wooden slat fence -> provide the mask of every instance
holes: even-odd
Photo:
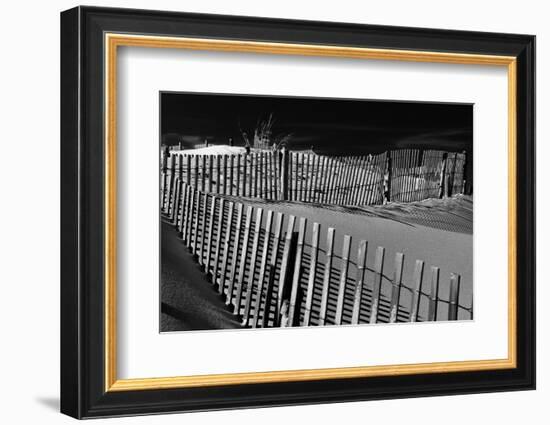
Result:
[[[387,202],[409,202],[432,198],[440,198],[464,193],[466,154],[433,150],[401,149],[374,155],[352,156],[323,156],[312,153],[265,150],[254,150],[247,154],[227,155],[201,155],[174,153],[168,157],[162,156],[161,205],[165,205],[167,192],[171,191],[176,177],[203,192],[236,196],[260,198],[268,200],[283,200],[352,206],[377,205]]]
[[[390,151],[390,159],[388,169],[390,191],[389,200],[399,202],[409,202],[432,198],[440,198],[464,193],[466,154],[433,150],[402,149]]]
[[[165,218],[173,223],[181,237],[209,278],[215,290],[222,294],[227,304],[246,327],[298,326],[468,319],[472,318],[472,309],[459,303],[460,287],[460,275],[451,273],[449,294],[441,294],[439,269],[433,266],[426,274],[424,261],[416,260],[411,282],[403,280],[403,270],[410,267],[402,253],[396,253],[395,258],[388,258],[383,247],[371,247],[366,240],[360,240],[355,246],[350,235],[339,235],[334,228],[322,229],[319,224],[306,219],[247,205],[243,202],[199,190],[176,177],[163,212]],[[343,236],[342,248],[336,247],[336,236]]]

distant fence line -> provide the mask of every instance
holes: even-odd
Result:
[[[386,276],[387,260],[384,247],[376,247],[373,264],[367,263],[368,241],[359,241],[356,256],[352,251],[352,237],[344,234],[342,251],[338,252],[335,246],[336,228],[329,227],[324,235],[318,222],[309,226],[307,219],[248,205],[242,202],[200,190],[177,177],[162,210],[163,214],[176,228],[185,244],[193,253],[214,287],[241,320],[243,326],[253,327],[294,326],[310,326],[330,324],[354,324],[365,323],[449,320],[472,317],[472,309],[459,305],[460,275],[452,273],[450,277],[450,288],[447,299],[443,299],[439,291],[440,273],[438,267],[432,267],[424,278],[424,261],[416,260],[411,282],[403,282],[405,255],[396,252],[391,277]]]
[[[464,193],[466,154],[433,150],[404,149],[390,151],[375,155],[351,156],[323,156],[312,153],[267,150],[253,151],[247,154],[221,155],[208,155],[177,153],[162,157],[162,194],[170,190],[176,177],[204,192],[249,197],[256,197],[268,200],[282,200],[325,203],[354,206],[375,205],[393,201],[408,202],[431,198],[439,198]]]

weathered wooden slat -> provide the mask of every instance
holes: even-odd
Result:
[[[181,195],[181,203],[179,213],[176,224],[177,231],[180,238],[183,238],[182,234],[184,225],[186,204],[187,202],[188,185],[182,180]]]
[[[178,179],[176,175],[174,177],[171,193],[169,207],[167,212],[168,218],[172,223],[174,215],[177,199],[177,197]]]
[[[278,196],[279,191],[278,190],[278,183],[279,177],[277,167],[277,161],[279,153],[277,151],[273,151],[271,155],[271,161],[272,177],[271,182],[272,180],[272,199],[275,200],[279,199]]]
[[[360,178],[361,180],[361,190],[359,194],[358,205],[368,205],[374,191],[374,176],[373,169],[374,157],[370,155],[365,158],[363,165],[364,167],[363,172]]]
[[[351,189],[348,198],[348,205],[357,205],[357,194],[360,187],[360,176],[362,169],[361,167],[363,158],[362,156],[355,157],[354,167],[351,184]]]
[[[196,196],[197,190],[193,187],[191,187],[190,201],[189,206],[189,218],[187,228],[186,244],[191,250],[192,246],[192,239],[195,234],[194,230],[195,212],[195,208]]]
[[[221,159],[221,155],[216,155],[216,192],[218,195],[223,193],[222,190],[222,183],[221,166],[220,162],[222,158]]]
[[[338,325],[342,324],[343,308],[344,306],[345,294],[347,286],[347,282],[349,265],[349,256],[351,245],[351,236],[347,235],[344,235],[342,258],[341,264],[340,277],[336,310],[335,320],[335,324]]]
[[[187,184],[185,186],[185,202],[183,206],[183,215],[182,220],[180,224],[180,236],[187,245],[187,230],[189,225],[188,220],[189,222],[189,216],[191,197],[191,186]]]
[[[254,176],[253,181],[254,179],[253,191],[254,189],[253,195],[254,197],[258,197],[259,178],[258,173],[258,154],[259,153],[256,152],[252,153],[253,165],[254,163],[253,170]]]
[[[302,263],[302,258],[304,250],[304,243],[307,223],[307,219],[301,216],[300,220],[296,255],[295,257],[294,272],[291,291],[289,314],[289,326],[293,326],[297,325],[299,312],[296,315],[296,309],[299,309],[298,300],[300,288],[300,282]]]
[[[366,259],[367,255],[368,243],[366,240],[361,240],[359,244],[358,254],[357,261],[357,272],[355,282],[355,290],[351,324],[358,324],[360,316],[361,310],[363,288],[366,282]]]
[[[193,185],[195,189],[199,189],[199,174],[198,176],[199,170],[199,156],[197,155],[193,155],[193,175],[194,173]]]
[[[266,172],[267,190],[268,192],[267,199],[273,200],[273,184],[274,180],[273,171],[272,164],[273,166],[273,152],[269,152],[266,156]]]
[[[233,181],[234,175],[234,155],[229,155],[229,169],[228,188],[228,193],[229,195],[233,195],[233,187],[234,179]]]
[[[312,304],[313,300],[313,296],[315,283],[315,279],[317,275],[317,268],[318,252],[319,242],[320,224],[315,222],[313,225],[311,245],[310,265],[306,298],[303,326],[310,326]]]
[[[321,177],[320,182],[318,202],[324,203],[325,201],[326,192],[327,188],[327,182],[328,174],[327,169],[328,159],[325,155],[321,159],[321,164],[320,169]]]
[[[211,201],[209,219],[208,236],[206,252],[205,265],[205,273],[210,274],[210,269],[212,254],[212,245],[214,241],[214,224],[216,216],[216,207],[217,199],[215,196],[211,196]]]
[[[263,199],[270,199],[269,195],[268,186],[268,180],[270,181],[271,180],[268,175],[268,166],[267,168],[268,163],[267,159],[268,157],[266,152],[262,152],[261,155],[261,173],[263,186],[262,193],[261,195]]]
[[[317,155],[312,155],[312,164],[311,181],[312,179],[311,186],[311,194],[310,198],[311,202],[316,202],[317,194],[317,187],[319,175],[319,156]]]
[[[223,186],[223,191],[222,193],[226,195],[228,194],[228,155],[224,155],[222,156],[223,162],[223,180],[222,178]]]
[[[334,203],[341,204],[344,191],[345,184],[345,180],[346,162],[345,157],[339,156],[338,179],[338,184],[336,190],[335,199]]]
[[[243,169],[242,176],[242,181],[241,196],[247,196],[247,177],[248,179],[247,172],[247,166],[246,168],[247,162],[247,157],[246,155],[242,155],[242,165]]]
[[[173,206],[170,216],[170,220],[172,224],[176,224],[177,226],[177,220],[179,212],[179,209],[181,205],[181,181],[178,176],[176,179],[176,185]]]
[[[253,165],[253,154],[251,153],[247,155],[248,171],[248,176],[247,174],[248,182],[248,194],[249,198],[254,196],[253,188],[254,184]]]
[[[413,283],[414,287],[413,292],[411,297],[410,320],[411,322],[415,322],[418,320],[419,304],[421,295],[422,285],[424,266],[424,262],[420,260],[416,260],[415,267],[413,277]]]
[[[428,312],[428,321],[433,321],[437,320],[438,302],[439,285],[439,281],[440,271],[438,267],[433,267],[432,265],[431,270],[431,287],[429,303]]]
[[[262,297],[264,288],[264,283],[266,276],[266,272],[268,264],[269,247],[270,245],[272,223],[274,214],[272,210],[268,210],[264,232],[264,238],[261,257],[257,295],[253,311],[253,317],[250,325],[254,328],[258,326],[259,316],[261,308]]]
[[[267,270],[268,276],[266,289],[265,304],[261,321],[261,327],[264,328],[268,327],[269,323],[269,316],[272,299],[274,293],[275,271],[275,266],[270,264]]]
[[[396,253],[394,271],[394,276],[392,284],[390,315],[389,322],[394,324],[397,320],[399,309],[400,296],[402,283],[403,267],[404,254],[400,253]]]
[[[226,285],[226,279],[228,268],[228,260],[229,258],[233,226],[233,221],[234,203],[229,201],[228,208],[228,217],[226,223],[224,220],[224,198],[220,198],[220,210],[218,218],[218,240],[215,257],[216,259],[214,266],[213,280],[214,284],[219,276],[218,293],[224,294],[225,288],[229,285]],[[224,228],[225,234],[223,245],[223,257],[220,264],[219,260],[220,250],[222,244],[222,232]]]
[[[358,165],[359,163],[360,157],[356,156],[351,158],[350,167],[350,173],[349,188],[346,194],[345,202],[344,203],[348,205],[353,205],[354,200],[353,196],[356,190],[357,184],[357,174],[359,169]]]
[[[206,227],[207,215],[208,217],[207,211],[208,199],[209,195],[203,192],[202,197],[203,202],[202,211],[200,225],[200,244],[197,251],[198,261],[200,265],[204,265],[204,257],[205,239]]]
[[[178,154],[178,177],[183,183],[183,167],[184,169],[183,160],[183,156],[182,154]]]
[[[170,209],[170,205],[172,193],[174,185],[175,169],[175,162],[176,158],[175,155],[171,155],[169,159],[168,174],[168,181],[167,185],[168,189],[167,192],[166,203],[163,207],[164,213],[169,213]]]
[[[352,163],[353,159],[352,157],[346,157],[345,160],[344,181],[342,194],[340,200],[340,204],[345,205],[347,200],[347,197],[349,193],[352,183],[351,179],[353,167]]]
[[[208,192],[211,193],[212,193],[213,169],[213,155],[209,155],[208,158],[208,181],[207,179],[208,187]]]
[[[448,316],[448,320],[457,320],[458,314],[458,305],[460,285],[460,275],[455,273],[451,273],[450,286],[449,305]]]
[[[289,196],[289,176],[291,176],[289,168],[290,161],[289,160],[290,154],[287,148],[283,148],[281,155],[280,170],[280,195],[282,200],[286,200],[290,199]]]
[[[276,317],[277,325],[279,324],[283,297],[286,291],[286,286],[289,279],[288,275],[289,263],[291,261],[290,257],[290,253],[292,246],[292,241],[294,230],[295,223],[295,219],[296,219],[294,215],[290,215],[289,217],[285,239],[285,242],[281,264],[278,288]]]
[[[374,201],[378,185],[377,184],[377,174],[376,170],[379,168],[378,163],[378,156],[372,156],[370,155],[365,163],[364,178],[363,176],[364,189],[360,197],[359,201],[360,205],[371,205]]]
[[[247,210],[243,243],[240,258],[241,259],[238,277],[236,283],[236,293],[234,305],[234,314],[240,314],[241,302],[244,283],[246,263],[248,258],[247,252],[248,248],[251,225],[253,213],[253,207],[248,205]]]
[[[205,191],[206,187],[205,179],[206,177],[206,155],[201,155],[200,175],[201,179],[201,184],[200,186],[202,191]]]
[[[324,203],[332,203],[332,196],[335,177],[335,161],[332,157],[328,159],[328,164],[326,170],[327,176],[326,193],[324,199]]]
[[[361,183],[362,187],[359,194],[358,205],[369,205],[369,198],[372,198],[376,190],[375,178],[375,174],[373,171],[373,167],[375,160],[375,156],[370,155],[365,158],[363,172],[361,176]]]
[[[327,308],[330,285],[330,281],[332,266],[334,244],[335,228],[328,228],[327,235],[325,268],[324,273],[322,290],[320,310],[319,317],[319,325],[321,326],[326,324],[327,314]]]
[[[240,179],[241,177],[241,169],[240,171],[241,165],[241,156],[239,153],[236,157],[236,179],[235,183],[236,189],[235,187],[236,196],[242,196],[241,189]]]
[[[254,279],[256,270],[258,251],[259,240],[261,231],[261,226],[263,214],[263,208],[257,208],[255,222],[251,256],[250,261],[249,273],[247,282],[246,293],[242,325],[247,326],[249,322],[249,316],[253,293],[254,293],[255,279]]]
[[[237,268],[239,256],[238,251],[241,235],[242,222],[243,208],[243,203],[237,203],[237,220],[233,251],[232,252],[232,257],[231,268],[227,292],[226,299],[226,305],[230,305],[232,302],[233,292],[235,285],[235,281],[237,274]],[[241,260],[245,261],[245,257]]]
[[[380,300],[382,280],[383,278],[383,268],[384,264],[385,248],[381,247],[378,247],[376,253],[375,261],[374,265],[373,284],[371,314],[369,319],[369,323],[372,324],[377,323],[378,317],[378,311]]]
[[[192,186],[192,182],[191,165],[191,156],[189,155],[185,155],[186,169],[186,181],[189,186]]]
[[[168,176],[167,173],[168,173],[167,168],[167,161],[165,157],[162,158],[161,180],[161,184],[160,205],[160,212],[163,213],[164,211],[166,199],[167,187]]]
[[[273,245],[271,255],[271,259],[269,260],[268,279],[266,290],[266,296],[262,312],[261,327],[264,328],[268,326],[272,299],[276,297],[274,286],[277,262],[279,257],[279,250],[281,241],[284,218],[284,214],[279,212],[277,215],[277,219],[273,235]]]
[[[302,201],[304,200],[304,186],[305,174],[304,153],[296,153],[295,156],[296,165],[295,166],[295,177],[296,181],[295,186],[296,186],[295,191],[296,195],[294,199]]]

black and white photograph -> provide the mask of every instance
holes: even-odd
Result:
[[[432,322],[473,319],[473,104],[228,94],[160,92],[159,186],[160,190],[160,332],[180,331]]]

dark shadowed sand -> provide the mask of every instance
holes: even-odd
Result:
[[[222,299],[213,288],[198,264],[179,238],[173,226],[163,221],[161,228],[162,236],[161,298],[161,332],[171,331],[240,328],[240,324],[227,308]]]

